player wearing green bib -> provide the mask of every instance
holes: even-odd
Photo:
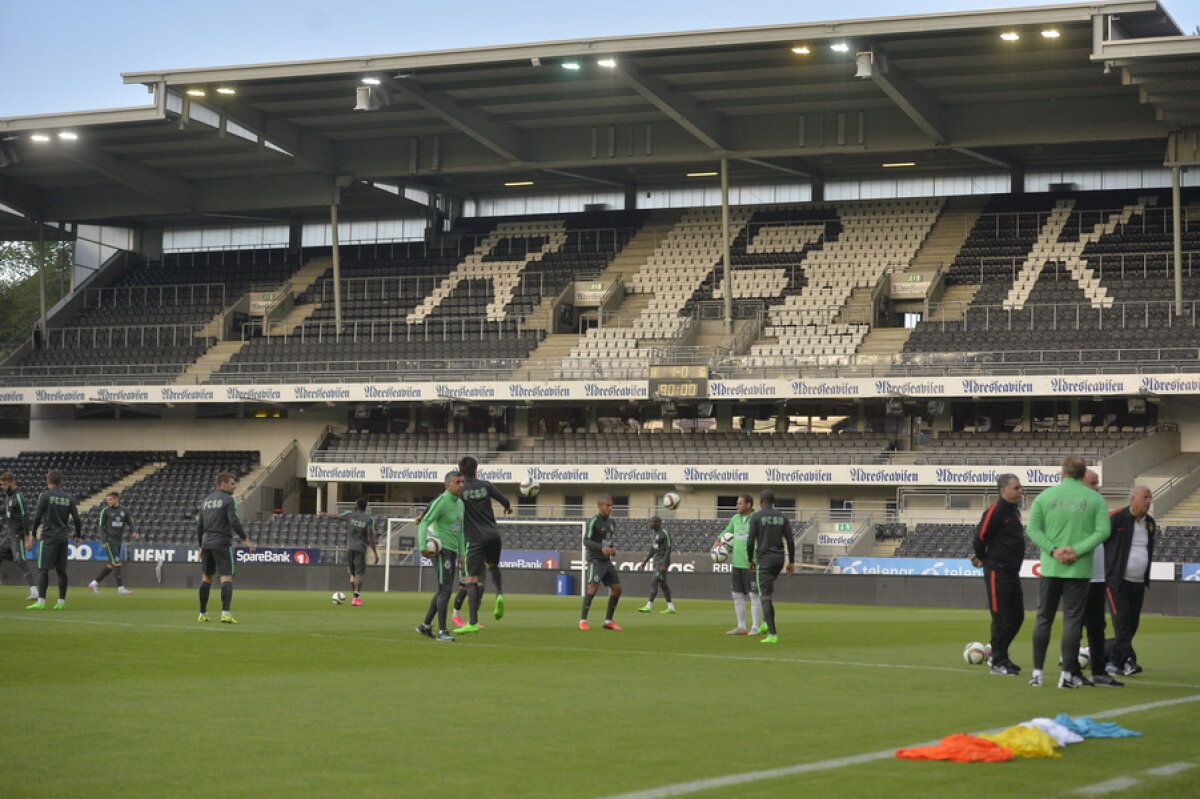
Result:
[[[748,529],[749,519],[753,511],[753,499],[749,493],[742,493],[738,498],[736,507],[738,512],[732,517],[720,536],[730,533],[733,537],[731,568],[731,594],[734,605],[737,624],[733,629],[727,631],[726,635],[747,635],[752,630],[759,633],[766,632],[763,622],[761,598],[756,590],[754,576],[747,553]],[[747,598],[750,602],[752,618],[750,628],[746,623],[746,612]],[[714,546],[719,545],[721,541],[719,537]]]
[[[434,638],[431,623],[436,613],[439,625],[436,640],[451,642],[456,639],[447,630],[447,614],[451,591],[455,582],[457,561],[464,551],[463,526],[463,505],[460,498],[464,488],[464,478],[459,470],[452,470],[445,476],[445,491],[434,500],[419,520],[418,531],[418,543],[421,551],[426,553],[428,538],[435,537],[441,542],[440,550],[431,556],[437,576],[437,589],[431,599],[424,622],[415,629],[418,633]]]

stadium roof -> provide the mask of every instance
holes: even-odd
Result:
[[[627,191],[639,186],[703,185],[721,157],[728,157],[735,182],[828,181],[899,174],[886,164],[902,164],[905,176],[1104,165],[1162,166],[1168,132],[1200,122],[1200,37],[1185,37],[1161,5],[1153,0],[1104,0],[1092,3],[566,41],[407,54],[125,74],[126,82],[148,85],[155,103],[144,107],[0,119],[0,202],[42,219],[145,225],[186,224],[213,218],[290,219],[324,216],[333,197],[341,197],[344,216],[413,215],[424,207],[393,188],[408,186],[464,197],[513,191]],[[353,111],[360,88],[369,93],[372,110]]]

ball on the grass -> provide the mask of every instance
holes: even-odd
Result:
[[[1091,660],[1090,655],[1090,648],[1085,646],[1080,649],[1077,657],[1078,663],[1080,669],[1086,669],[1090,667]],[[1062,660],[1060,654],[1059,661],[1059,666],[1062,667]]]
[[[339,591],[333,593],[331,597],[332,604],[338,605],[343,604],[346,600],[346,596],[343,592]]]
[[[432,536],[428,536],[423,549],[422,550],[422,554],[427,557],[432,557],[438,554],[442,548],[441,540]]]
[[[670,510],[676,509],[681,503],[681,499],[680,495],[674,492],[668,492],[663,497],[662,503],[664,507]]]
[[[540,483],[534,478],[530,477],[520,482],[519,487],[519,491],[523,496],[530,497],[536,497],[540,491]]]
[[[963,657],[965,662],[971,665],[979,665],[985,662],[987,655],[986,647],[981,642],[972,642],[967,644],[963,651]]]
[[[729,550],[724,547],[716,547],[710,551],[710,556],[713,562],[718,563],[724,563],[728,561],[729,557]]]

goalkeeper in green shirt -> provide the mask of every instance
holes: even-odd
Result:
[[[431,600],[423,623],[416,627],[417,632],[440,641],[452,642],[456,639],[447,630],[447,617],[451,591],[456,581],[458,559],[464,552],[463,527],[463,505],[460,498],[464,488],[464,478],[458,470],[452,470],[445,476],[445,491],[433,501],[418,521],[418,544],[422,554],[432,560],[437,576],[437,588]],[[434,635],[431,624],[436,613],[438,621],[438,634]],[[429,539],[436,539],[440,546],[433,545]]]
[[[747,550],[749,518],[753,512],[753,498],[749,493],[743,493],[737,498],[737,511],[721,534],[714,546],[720,546],[726,534],[732,535],[731,591],[737,623],[735,628],[727,631],[726,635],[746,635],[753,631],[758,634],[766,632],[763,616],[761,598],[757,591],[754,571],[750,567]],[[749,628],[746,623],[746,613],[747,599],[750,603],[752,619]]]

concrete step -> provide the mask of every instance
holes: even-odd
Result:
[[[853,290],[845,305],[840,310],[834,322],[840,324],[871,324],[870,310],[874,288],[860,286]]]
[[[294,293],[298,296],[306,291],[332,267],[332,257],[322,257],[310,260],[290,277],[290,281]]]
[[[912,332],[911,328],[873,328],[863,339],[858,349],[858,354],[893,354],[901,352]]]
[[[219,342],[202,355],[177,378],[176,383],[193,385],[203,383],[242,350],[249,343],[246,341],[235,341],[231,342]]]
[[[78,511],[83,514],[101,505],[108,494],[115,492],[119,494],[154,473],[160,470],[166,466],[166,462],[153,462],[142,467],[78,503]]]
[[[937,303],[937,308],[929,314],[928,321],[961,321],[966,306],[970,304],[981,287],[977,285],[955,285],[947,288]]]
[[[301,305],[294,306],[284,318],[271,324],[270,333],[273,336],[289,335],[293,333],[318,310],[322,307],[322,303],[309,303]]]
[[[947,200],[936,222],[910,264],[906,272],[919,272],[931,275],[942,265],[949,266],[961,249],[987,203],[987,197],[955,197]]]
[[[889,539],[882,541],[876,542],[869,557],[893,557],[895,552],[903,541],[902,539]]]

